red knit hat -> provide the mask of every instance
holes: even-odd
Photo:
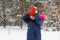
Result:
[[[37,12],[36,7],[33,7],[30,11],[30,16],[33,16],[34,18],[34,14]]]
[[[40,18],[42,18],[42,20],[46,21],[47,20],[47,16],[45,15],[40,15]]]

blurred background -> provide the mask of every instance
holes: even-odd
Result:
[[[4,29],[7,25],[8,26],[14,27],[12,26],[16,27],[20,27],[21,29],[24,28],[24,27],[26,24],[22,19],[21,17],[28,12],[29,12],[29,11],[34,4],[34,3],[38,2],[42,3],[44,8],[43,9],[41,12],[46,15],[47,15],[48,19],[47,18],[47,22],[46,22],[42,25],[41,29],[45,31],[60,31],[60,0],[0,0],[0,27],[4,27]]]

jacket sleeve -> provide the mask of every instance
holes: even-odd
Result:
[[[43,23],[43,20],[40,18],[38,13],[35,13],[35,21],[40,27]]]
[[[22,18],[27,24],[29,21],[29,14],[25,14]]]

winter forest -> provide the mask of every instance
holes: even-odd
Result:
[[[17,26],[21,28],[21,29],[25,27],[22,27],[27,24],[23,21],[21,17],[28,12],[29,12],[29,11],[33,5],[35,3],[33,2],[38,2],[38,1],[42,3],[44,8],[43,9],[41,12],[46,15],[47,15],[48,18],[46,22],[42,25],[41,29],[45,31],[51,31],[49,30],[56,31],[60,31],[60,0],[0,0],[0,26],[3,26],[5,28],[7,26]]]

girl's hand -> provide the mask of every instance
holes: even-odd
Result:
[[[30,17],[33,21],[35,18],[36,17],[30,16]]]

